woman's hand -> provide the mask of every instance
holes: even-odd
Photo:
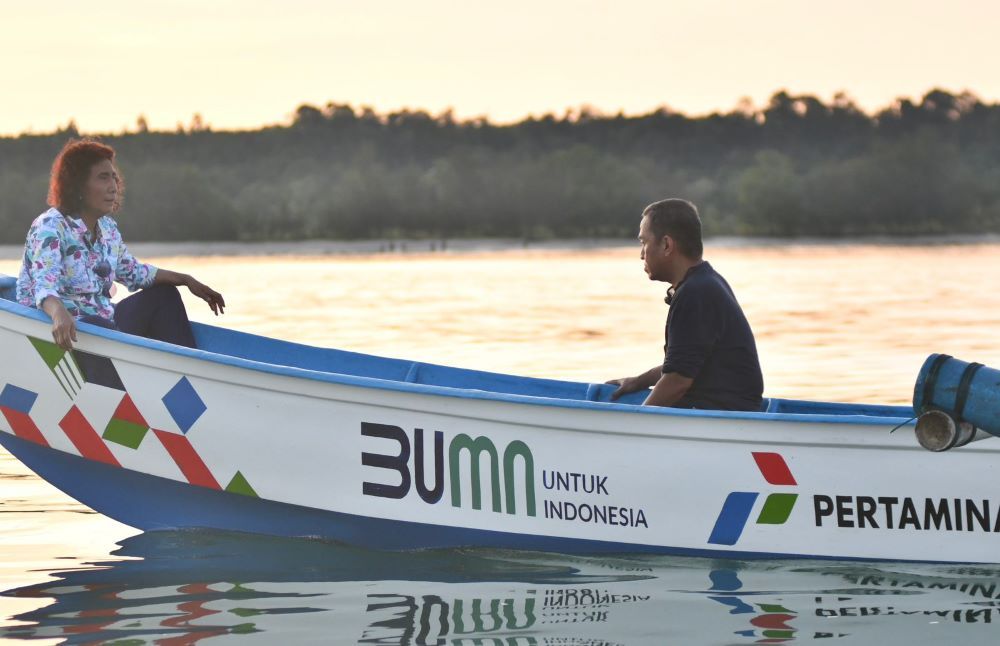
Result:
[[[192,294],[207,302],[215,315],[224,314],[225,301],[222,295],[189,275],[165,269],[159,268],[156,274],[154,284],[165,284],[177,286],[186,286]]]
[[[191,293],[196,296],[207,302],[213,313],[217,316],[224,313],[225,303],[223,296],[219,293],[188,275],[186,285]]]
[[[42,302],[42,309],[49,315],[53,322],[52,329],[52,336],[56,344],[63,349],[68,351],[72,349],[72,344],[77,341],[75,321],[61,301],[53,296],[49,296]]]

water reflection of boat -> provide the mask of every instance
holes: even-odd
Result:
[[[0,443],[46,480],[98,511],[142,530],[199,527],[293,536],[319,536],[369,547],[395,549],[471,546],[591,553],[644,552],[737,557],[819,557],[996,562],[1000,503],[981,491],[995,468],[997,448],[985,441],[942,456],[921,452],[911,433],[889,433],[911,415],[910,408],[770,400],[764,413],[731,413],[638,407],[641,393],[610,404],[610,386],[508,376],[308,347],[204,325],[195,325],[200,350],[189,350],[84,325],[78,347],[68,354],[49,342],[49,323],[40,312],[0,298]]]
[[[323,635],[338,643],[420,644],[461,643],[504,644],[687,643],[776,643],[801,639],[835,638],[844,643],[924,643],[929,624],[946,624],[948,638],[958,643],[989,639],[999,618],[1000,571],[939,566],[865,566],[832,562],[716,562],[707,567],[705,560],[663,556],[591,557],[493,551],[372,552],[323,542],[208,532],[153,532],[125,540],[113,559],[94,568],[54,573],[57,580],[7,591],[2,595],[37,599],[42,607],[13,617],[24,624],[0,629],[0,639],[61,638],[70,643],[138,639],[169,644],[192,644],[204,638],[226,635],[257,636],[262,643],[311,641]]]

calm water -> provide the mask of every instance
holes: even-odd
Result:
[[[266,643],[489,644],[558,645],[697,643],[739,644],[821,640],[825,643],[974,643],[989,640],[1000,624],[1000,568],[824,563],[751,563],[670,558],[589,558],[474,550],[401,554],[374,553],[324,543],[207,533],[141,534],[89,511],[36,478],[4,452],[0,456],[0,640],[46,639],[51,643],[111,642],[172,644],[241,639]],[[597,381],[638,373],[661,361],[664,286],[646,281],[635,248],[579,251],[508,251],[427,255],[214,257],[146,258],[162,266],[189,271],[226,294],[230,307],[221,324],[266,335],[365,352],[520,374]],[[992,338],[1000,323],[1000,245],[927,246],[840,246],[710,247],[708,257],[732,284],[755,329],[769,396],[882,403],[908,403],[918,367],[929,353],[940,352],[1000,366],[1000,344]],[[213,318],[202,303],[188,300],[193,319]],[[0,261],[0,273],[15,273],[16,261]]]

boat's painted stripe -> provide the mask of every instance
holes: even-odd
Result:
[[[75,399],[79,392],[68,382],[68,378],[60,363],[51,369],[61,387],[71,401]]]
[[[74,405],[60,422],[60,426],[77,449],[81,455],[89,459],[120,467],[121,465],[98,434],[75,405]]]
[[[195,451],[186,437],[175,433],[153,429],[155,434],[190,484],[219,490],[221,487],[204,462]]]
[[[73,357],[72,353],[67,352],[60,363],[60,368],[66,372],[69,382],[71,382],[74,389],[78,394],[84,383],[84,379]]]
[[[49,445],[40,430],[28,414],[8,407],[0,405],[0,410],[16,435],[26,440],[48,447]]]
[[[84,323],[78,323],[79,331],[126,345],[145,348],[223,365],[283,376],[360,387],[468,399],[497,401],[549,407],[624,411],[641,414],[704,418],[766,420],[771,424],[806,422],[824,424],[848,424],[893,426],[912,421],[907,419],[908,409],[899,406],[899,416],[866,415],[860,412],[853,413],[844,405],[830,404],[831,409],[845,409],[845,414],[818,414],[688,410],[541,396],[488,391],[471,386],[466,388],[418,383],[313,370],[269,363],[178,346],[123,333]],[[32,319],[49,324],[48,318],[38,310],[0,299],[0,310],[22,318]],[[273,344],[280,342],[249,334],[226,331],[231,334],[236,334],[248,344],[269,342]],[[296,344],[286,343],[291,354],[318,350]],[[364,357],[373,361],[388,361],[378,357]],[[196,324],[209,330],[222,330]],[[518,379],[511,376],[495,375],[509,379]],[[189,421],[182,417],[181,422]]]
[[[376,549],[396,550],[471,546],[558,552],[570,554],[612,554],[641,553],[743,559],[832,559],[869,561],[886,559],[854,558],[831,555],[797,554],[687,548],[546,536],[454,527],[368,517],[321,510],[193,486],[169,479],[105,465],[63,452],[39,446],[5,433],[0,433],[0,444],[42,478],[97,511],[126,524],[145,530],[208,528],[283,536],[324,538]]]

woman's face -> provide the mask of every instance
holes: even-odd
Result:
[[[118,177],[116,169],[110,160],[102,160],[91,168],[89,177],[83,188],[83,202],[82,215],[94,217],[100,217],[113,211],[118,197]]]

